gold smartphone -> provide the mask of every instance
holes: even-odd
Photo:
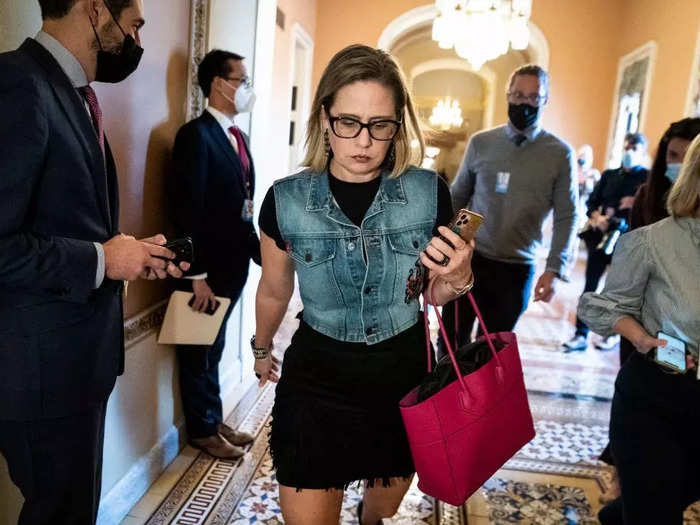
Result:
[[[468,243],[475,237],[477,231],[484,221],[484,216],[470,210],[463,208],[458,211],[450,222],[447,227]],[[449,262],[449,257],[445,256],[443,260],[439,264],[446,266]],[[437,235],[443,240],[451,246],[453,245],[445,238],[441,235]]]
[[[470,242],[475,236],[477,231],[484,221],[484,217],[477,213],[462,207],[455,216],[447,227],[459,235],[465,242]]]

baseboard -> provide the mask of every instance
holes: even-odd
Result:
[[[165,469],[178,455],[184,444],[184,422],[177,426],[173,425],[160,441],[145,455],[140,458],[120,481],[102,498],[97,523],[99,525],[113,525],[121,522],[131,509],[142,497]]]
[[[138,460],[127,473],[101,500],[97,525],[113,525],[121,522],[138,502],[167,467],[178,455],[185,443],[184,422],[176,426],[174,425],[149,452]],[[255,399],[257,390],[256,380],[240,383],[231,383],[223,388],[222,399],[224,414],[229,414],[234,411],[241,412],[236,419],[242,420],[245,413],[249,411]]]

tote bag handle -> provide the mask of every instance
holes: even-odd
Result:
[[[464,392],[468,392],[468,389],[460,371],[457,362],[453,347],[448,338],[441,315],[438,310],[434,305],[433,296],[433,286],[436,279],[432,279],[424,296],[425,301],[424,308],[424,322],[426,334],[426,345],[427,351],[428,373],[432,372],[431,348],[429,328],[428,309],[430,305],[433,305],[438,321],[439,326],[452,364],[461,387]],[[488,331],[481,313],[470,291],[467,295],[475,312],[487,343],[497,364],[497,373],[501,378],[503,375],[503,366],[492,340],[492,336]]]

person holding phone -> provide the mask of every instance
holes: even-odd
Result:
[[[179,235],[191,237],[193,243],[194,261],[186,280],[180,281],[179,289],[193,293],[192,308],[203,314],[213,314],[218,307],[216,296],[231,298],[231,303],[215,341],[211,346],[179,345],[177,349],[182,400],[189,440],[192,445],[218,458],[233,459],[245,454],[241,446],[251,442],[254,437],[236,431],[223,422],[218,367],[225,345],[227,321],[247,281],[250,260],[259,263],[259,241],[253,225],[252,201],[255,187],[255,171],[246,136],[233,122],[235,115],[251,111],[255,98],[241,55],[221,50],[212,50],[203,59],[198,68],[198,83],[209,104],[201,115],[184,125],[177,134],[174,146],[176,224]]]
[[[621,496],[601,510],[599,517],[603,525],[620,523],[649,524],[682,524],[684,508],[700,498],[698,439],[700,435],[700,383],[697,364],[700,341],[700,288],[697,281],[700,264],[700,137],[696,137],[688,149],[677,180],[670,190],[667,207],[670,217],[624,235],[619,242],[604,289],[600,294],[588,293],[581,298],[578,313],[593,330],[603,335],[618,333],[632,342],[637,351],[625,362],[617,378],[610,425],[611,451],[620,476]]]
[[[251,342],[261,385],[268,381],[278,382],[269,441],[280,489],[281,508],[285,523],[323,525],[338,524],[345,488],[354,481],[365,481],[366,489],[357,510],[359,523],[374,525],[396,513],[415,471],[398,405],[400,399],[420,382],[426,373],[425,336],[418,297],[405,293],[418,259],[428,268],[427,281],[435,281],[435,304],[443,304],[469,291],[473,283],[470,261],[474,247],[444,226],[453,217],[449,188],[434,172],[412,167],[410,158],[422,159],[423,141],[409,91],[398,65],[386,52],[362,45],[351,45],[335,55],[325,69],[315,96],[308,125],[306,170],[276,182],[266,196],[260,213],[262,272],[256,299],[256,334]],[[281,376],[270,350],[293,291],[296,271],[304,308],[299,326],[285,355]],[[418,138],[420,146],[412,152],[411,137]]]

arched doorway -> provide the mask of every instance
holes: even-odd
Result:
[[[549,49],[545,38],[535,25],[531,24],[531,36],[529,49],[521,51],[513,50],[487,63],[478,70],[474,70],[468,61],[458,56],[453,49],[441,49],[432,39],[432,22],[437,14],[436,6],[428,5],[411,10],[399,16],[389,23],[380,36],[379,46],[391,53],[398,61],[406,75],[414,97],[426,139],[427,145],[431,146],[429,159],[424,159],[425,165],[436,170],[450,181],[456,173],[469,137],[476,132],[505,122],[507,118],[507,104],[505,94],[509,77],[513,70],[527,63],[537,63],[545,67],[549,60]],[[462,125],[436,130],[429,122],[430,115],[439,100],[445,101],[447,97],[458,102],[464,119]]]

